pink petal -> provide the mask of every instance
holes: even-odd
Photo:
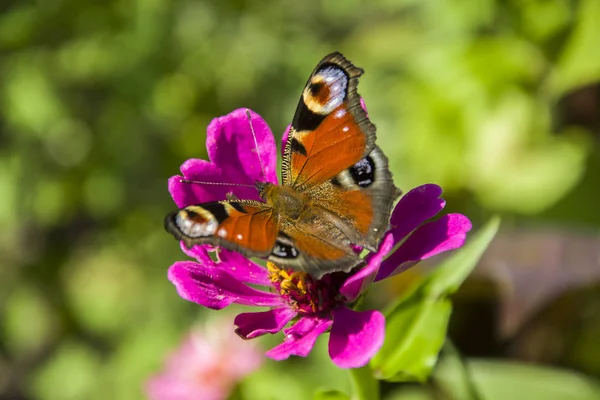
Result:
[[[467,233],[471,228],[471,224],[468,218],[461,214],[448,214],[437,220],[424,225],[418,229],[390,256],[382,263],[376,278],[377,281],[399,273],[411,267],[420,261],[431,257],[443,252],[455,249],[461,247],[464,243]]]
[[[197,399],[210,400],[221,400],[227,397],[229,389],[220,387],[218,385],[212,386],[195,382],[191,379],[187,381],[177,376],[170,376],[156,376],[149,379],[146,384],[145,389],[148,400],[193,400]]]
[[[180,241],[180,247],[183,252],[190,257],[196,259],[199,263],[204,264],[214,264],[214,262],[208,253],[213,247],[209,245],[194,245],[191,249],[187,247],[183,241]]]
[[[350,302],[354,301],[358,296],[362,292],[372,283],[383,259],[396,244],[396,242],[393,235],[388,233],[381,242],[378,252],[369,255],[366,260],[367,261],[367,265],[356,273],[348,278],[344,283],[340,289],[340,293],[345,296],[346,300]]]
[[[233,277],[241,282],[266,286],[270,286],[271,283],[269,277],[267,269],[258,265],[236,252],[223,249],[220,249],[218,255],[220,262],[218,265],[229,273]]]
[[[361,96],[360,101],[361,107],[365,112],[368,118],[368,111],[366,105],[366,104],[363,98]]]
[[[259,115],[249,110],[258,146],[258,152],[250,127],[250,121],[246,113],[248,109],[238,109],[227,115],[213,120],[207,128],[207,149],[211,161],[196,159],[187,160],[181,167],[182,176],[174,176],[169,179],[169,191],[178,207],[181,208],[189,205],[226,199],[227,193],[232,193],[242,199],[249,199],[260,200],[258,192],[253,186],[257,180],[277,183],[276,167],[277,163],[275,141],[267,124]],[[186,183],[181,183],[182,179],[219,184],[226,183],[251,185],[251,187]],[[261,170],[258,154],[265,170],[265,177]]]
[[[189,159],[182,164],[181,169],[183,176],[176,175],[170,178],[168,182],[168,189],[174,201],[179,208],[194,204],[225,199],[226,193],[232,190],[239,194],[239,190],[255,193],[257,192],[254,188],[223,186],[218,186],[206,184],[193,184],[180,182],[183,179],[205,182],[229,182],[225,173],[217,166],[205,160],[195,159]]]
[[[404,195],[398,203],[393,211],[390,219],[391,231],[398,242],[404,239],[407,235],[444,208],[445,204],[444,200],[440,198],[442,190],[439,186],[432,184],[426,184],[413,189]]]
[[[385,317],[380,312],[375,310],[371,311],[357,312],[344,307],[334,310],[333,319],[329,342],[329,354],[334,364],[341,368],[357,368],[366,365],[369,361],[379,350],[383,344],[385,335]]]
[[[289,307],[280,307],[265,312],[243,313],[236,316],[234,323],[237,326],[236,333],[244,339],[251,339],[268,333],[272,334],[278,332],[286,326],[298,313]]]
[[[277,360],[287,359],[291,355],[306,357],[312,349],[319,335],[327,331],[334,321],[327,319],[303,317],[294,325],[290,328],[284,331],[286,335],[284,342],[270,350],[266,353],[267,357]]]
[[[177,262],[169,268],[168,275],[169,280],[176,286],[179,295],[186,300],[191,301],[212,309],[221,309],[233,303],[258,306],[279,306],[284,302],[278,295],[264,292],[251,288],[242,283],[214,264],[201,264],[193,262]]]
[[[246,177],[243,182],[267,181],[277,184],[277,151],[274,137],[267,123],[256,113],[247,109],[237,109],[227,115],[213,119],[207,129],[207,136],[206,145],[210,160],[221,168],[237,172],[238,175]],[[264,177],[261,167],[261,162],[265,173]],[[251,120],[247,119],[249,112]]]
[[[208,253],[210,251],[216,251],[215,247],[208,245],[196,245],[189,250],[183,241],[181,241],[180,246],[183,252],[190,257],[195,258],[201,264],[213,264],[226,271],[233,277],[241,282],[266,286],[270,286],[270,282],[267,269],[256,264],[243,256],[239,253],[219,248],[218,257],[220,262],[216,265]]]

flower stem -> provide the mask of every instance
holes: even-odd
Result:
[[[372,370],[371,370],[368,365],[363,367],[348,370],[354,387],[354,393],[353,400],[380,400],[379,382],[374,378]]]

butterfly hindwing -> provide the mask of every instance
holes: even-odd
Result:
[[[388,166],[388,160],[379,147],[375,146],[369,154],[351,167],[341,172],[334,178],[320,185],[310,189],[309,195],[317,206],[327,211],[352,242],[373,251],[377,251],[377,246],[388,227],[389,219],[395,199],[402,193],[394,185]],[[325,191],[328,196],[321,196]]]
[[[288,268],[309,273],[314,277],[318,278],[327,273],[334,271],[348,271],[362,262],[361,258],[352,250],[351,243],[341,230],[329,221],[326,215],[316,208],[294,223],[282,223],[275,247],[268,259],[281,268]]]
[[[278,223],[272,209],[265,203],[243,200],[227,200],[188,206],[165,217],[165,228],[179,240],[183,240],[187,247],[191,247],[197,244],[209,244],[237,251],[247,256],[268,257],[271,253],[274,247],[278,231]]]

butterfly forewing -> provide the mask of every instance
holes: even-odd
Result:
[[[284,154],[283,167],[283,183],[300,189],[326,181],[357,162],[372,149],[375,139],[375,127],[368,119],[360,104],[360,97],[355,90],[363,71],[353,65],[339,53],[333,53],[322,60],[312,73],[304,89],[292,123],[289,137]]]
[[[235,200],[225,200],[227,201],[213,202],[188,206],[167,216],[165,220],[165,228],[178,239],[183,240],[187,247],[191,247],[197,244],[210,244],[237,251],[249,256],[264,257],[270,255],[276,241],[278,230],[278,223],[273,211],[267,204],[253,201]]]

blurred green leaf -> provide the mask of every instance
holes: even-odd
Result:
[[[467,365],[473,387],[477,390],[480,398],[487,400],[529,400],[533,399],[556,400],[600,400],[600,383],[577,373],[551,368],[503,361],[481,360],[468,360]],[[461,387],[464,383],[460,370],[450,363],[441,362],[439,368],[434,375],[436,380],[451,399],[462,400],[470,398]]]
[[[371,362],[377,377],[388,381],[425,381],[437,360],[437,355],[445,340],[447,326],[452,309],[450,301],[445,299],[436,300],[423,298],[416,294],[413,298],[408,299],[397,306],[392,313],[386,316],[386,335],[384,345],[378,354]]]
[[[7,349],[12,356],[19,358],[25,358],[30,357],[53,341],[57,335],[56,317],[55,312],[41,293],[35,289],[25,286],[21,286],[12,289],[6,301],[4,317],[1,327]]]
[[[91,174],[86,180],[84,184],[85,203],[88,213],[95,217],[102,217],[116,212],[121,206],[124,200],[124,192],[123,181],[118,177],[110,172],[97,170]]]
[[[372,369],[368,365],[357,368],[352,368],[347,370],[352,381],[353,387],[353,399],[360,400],[380,399],[380,388],[379,381],[375,379]]]
[[[491,208],[517,211],[529,214],[536,213],[554,203],[562,197],[576,185],[585,169],[586,159],[592,145],[583,131],[573,127],[566,128],[557,135],[550,136],[548,131],[551,124],[551,111],[546,103],[521,90],[510,90],[499,97],[493,107],[487,110],[486,115],[478,115],[476,123],[477,129],[470,132],[474,151],[469,160],[471,166],[469,170],[470,184],[481,203]]]
[[[405,387],[395,391],[390,394],[383,399],[385,400],[436,400],[431,394],[429,390],[425,387]]]
[[[552,78],[551,87],[554,95],[558,97],[568,91],[600,80],[600,51],[598,51],[598,39],[600,35],[600,2],[596,0],[582,0],[579,4],[575,26],[566,45],[560,57]]]
[[[7,48],[17,48],[26,45],[36,31],[36,27],[40,13],[34,5],[21,5],[9,11],[5,10],[0,14],[0,49]]]
[[[386,335],[383,347],[370,363],[378,378],[390,381],[425,381],[436,363],[439,351],[444,343],[448,323],[452,309],[451,302],[446,297],[457,290],[460,285],[476,265],[482,255],[495,235],[499,226],[499,218],[492,218],[479,232],[472,236],[465,246],[452,255],[395,305],[386,311]]]
[[[134,328],[132,322],[136,315],[148,300],[143,297],[150,297],[144,290],[149,288],[149,283],[144,281],[140,265],[132,261],[132,257],[124,251],[117,252],[114,248],[97,244],[85,250],[79,250],[75,256],[67,264],[64,270],[63,279],[66,294],[74,314],[78,317],[79,323],[91,331],[106,337],[115,336],[123,338],[123,331]]]
[[[334,390],[329,390],[327,391],[319,391],[315,394],[314,399],[315,400],[350,400],[350,397],[344,393]]]
[[[572,16],[571,7],[571,2],[567,0],[558,0],[552,1],[534,0],[536,1],[516,2],[515,4],[519,9],[519,16],[521,20],[521,28],[537,42],[545,41],[550,39],[559,32],[567,27],[571,21]]]
[[[39,367],[39,371],[34,377],[29,389],[36,399],[45,400],[74,400],[98,398],[95,391],[100,388],[98,377],[101,366],[101,359],[99,355],[88,347],[80,343],[66,342],[58,349],[51,359]]]

